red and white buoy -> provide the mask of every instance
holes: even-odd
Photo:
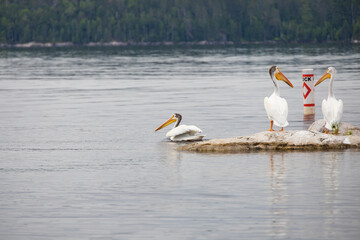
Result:
[[[314,78],[313,69],[304,69],[302,70],[303,88],[303,97],[304,111],[304,115],[314,115],[315,113],[315,103],[314,84]]]

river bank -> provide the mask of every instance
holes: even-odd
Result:
[[[189,42],[175,42],[171,41],[157,42],[123,42],[119,41],[103,42],[91,42],[82,44],[78,44],[71,42],[56,42],[52,43],[50,42],[44,43],[38,42],[18,43],[14,44],[0,43],[0,48],[36,48],[71,47],[80,47],[78,46],[87,47],[115,47],[138,46],[218,46],[250,44],[268,44],[287,43],[280,41],[265,41],[247,42],[247,41],[236,43],[232,41],[211,41],[203,40],[205,41]],[[347,43],[354,44],[359,44],[360,40],[353,40]],[[329,44],[337,43],[338,42],[325,42]],[[294,42],[294,44],[300,44],[298,43]]]
[[[210,41],[188,42],[126,42],[112,41],[110,42],[92,42],[81,44],[77,44],[70,42],[43,43],[38,42],[34,42],[22,43],[12,44],[0,43],[0,48],[41,48],[62,47],[73,47],[77,46],[92,47],[112,47],[135,46],[195,46],[218,45],[234,45],[234,42],[228,41]]]

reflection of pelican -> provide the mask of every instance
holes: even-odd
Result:
[[[268,117],[271,122],[271,126],[269,130],[267,131],[274,131],[273,128],[273,124],[278,125],[276,126],[282,127],[281,131],[283,131],[283,127],[286,127],[288,124],[287,118],[288,114],[288,106],[287,101],[283,98],[280,97],[280,94],[278,86],[276,81],[275,80],[283,81],[291,87],[293,87],[292,83],[281,73],[278,67],[274,66],[273,66],[269,68],[269,73],[272,80],[274,84],[274,92],[269,98],[267,97],[264,98],[264,104]]]
[[[279,238],[289,231],[288,227],[291,220],[289,218],[291,212],[288,208],[280,206],[287,206],[291,200],[290,199],[291,193],[289,196],[288,187],[289,189],[287,175],[288,169],[285,164],[285,158],[284,153],[279,154],[275,153],[270,153],[270,193],[269,198],[271,223],[271,228],[270,233],[272,237],[276,239]]]
[[[166,137],[170,139],[172,141],[192,141],[201,140],[205,136],[201,134],[202,130],[197,127],[193,125],[179,125],[182,119],[181,115],[177,113],[176,113],[172,115],[172,117],[156,129],[155,131],[157,131],[169,125],[174,122],[176,122],[176,124],[173,128],[173,129],[168,132],[167,131]]]
[[[328,96],[327,101],[325,98],[322,102],[322,112],[326,123],[325,128],[325,133],[328,133],[327,129],[336,131],[334,132],[338,134],[339,127],[343,113],[343,103],[341,99],[337,100],[333,94],[333,82],[336,71],[334,67],[329,67],[324,75],[316,82],[315,86],[316,86],[325,80],[325,79],[330,78]]]

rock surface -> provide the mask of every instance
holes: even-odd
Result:
[[[248,151],[271,150],[281,151],[294,150],[324,150],[337,149],[360,148],[360,128],[344,123],[340,124],[339,134],[335,135],[322,133],[325,124],[323,120],[318,121],[313,123],[308,130],[292,131],[278,131],[270,132],[268,131],[260,132],[250,136],[243,136],[234,138],[220,139],[216,139],[200,142],[192,143],[179,147],[178,150],[202,152],[208,152],[231,153]]]
[[[341,123],[339,127],[339,130],[338,135],[355,135],[360,136],[360,128],[347,123]],[[325,121],[322,119],[313,123],[308,129],[310,131],[314,131],[324,133],[325,131]]]

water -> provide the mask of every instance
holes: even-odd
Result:
[[[276,63],[294,85],[293,89],[280,82],[281,95],[287,99],[289,106],[289,125],[286,129],[306,129],[310,123],[303,120],[301,69],[313,67],[316,80],[331,66],[337,67],[337,73],[334,84],[334,95],[345,102],[343,122],[359,125],[360,76],[360,45],[274,46],[248,45],[236,47],[97,48],[23,49],[0,49],[0,239],[322,239],[360,239],[360,153],[356,150],[317,152],[268,152],[233,154],[200,154],[175,151],[177,144],[164,141],[167,128],[155,133],[154,130],[175,112],[182,113],[184,124],[195,124],[203,130],[208,139],[247,135],[268,129],[269,125],[263,105],[263,98],[272,94],[273,86],[268,74],[268,67]],[[327,97],[327,80],[316,88],[316,119],[322,118],[320,106],[322,99]]]

